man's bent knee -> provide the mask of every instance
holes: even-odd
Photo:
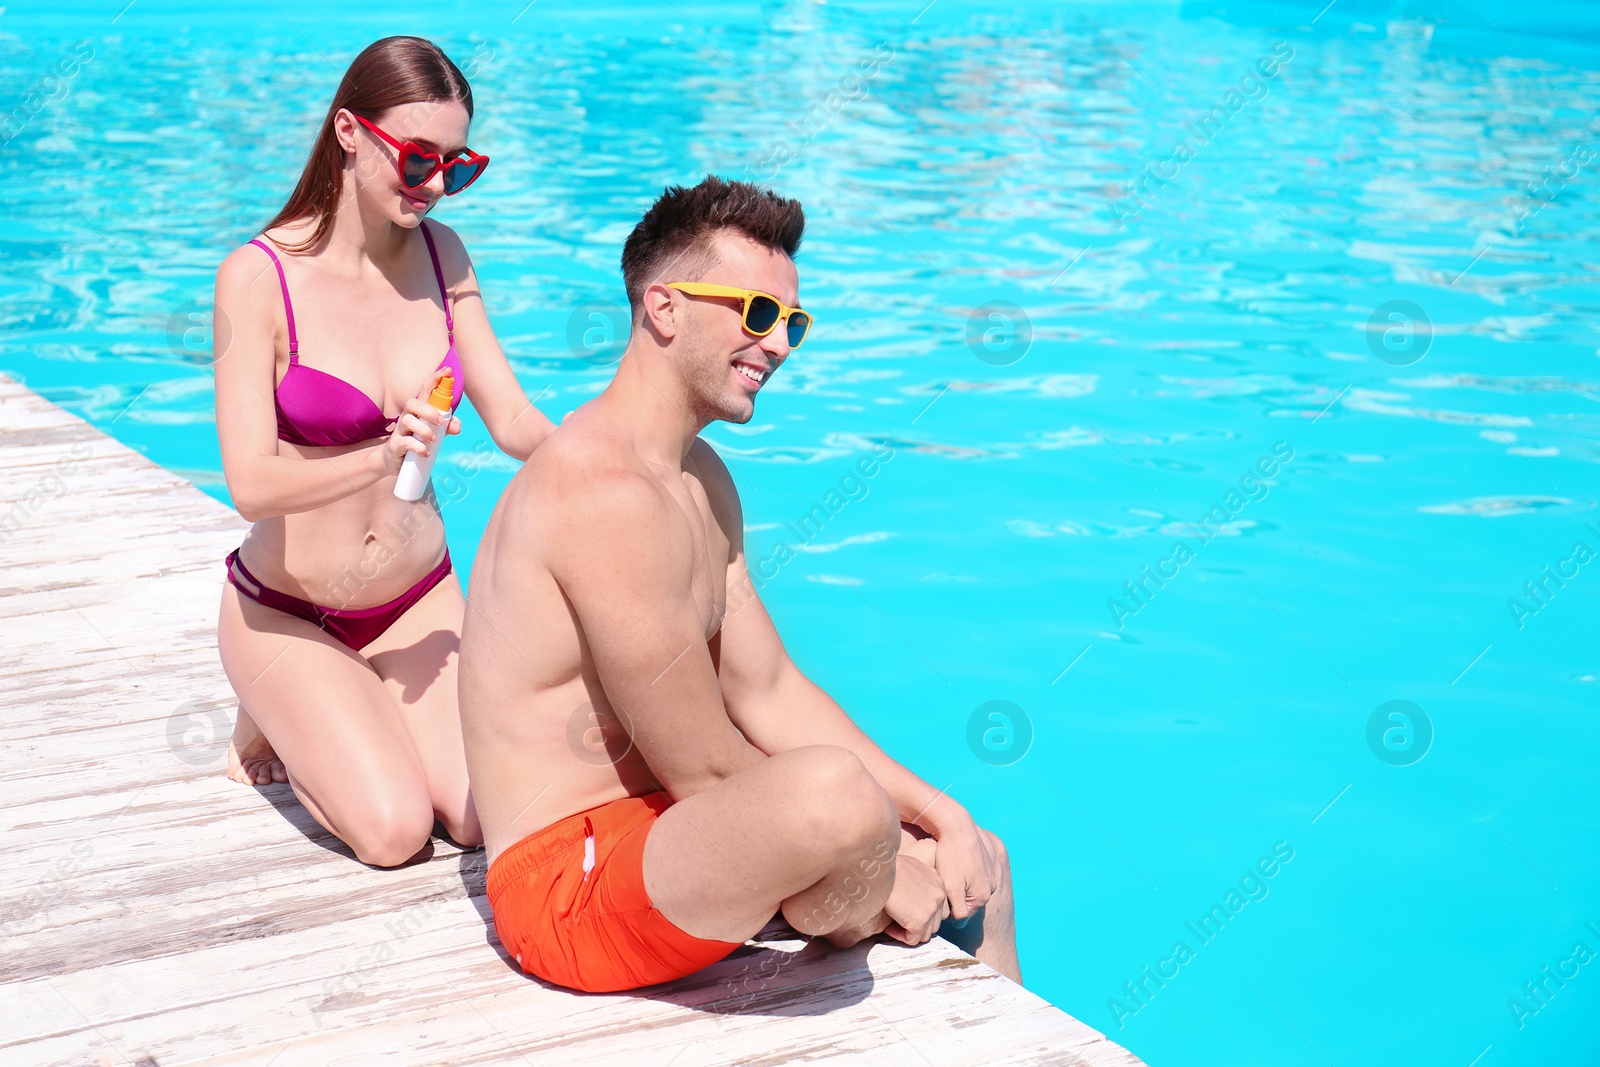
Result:
[[[854,753],[842,746],[822,744],[794,748],[783,752],[780,757],[788,766],[789,772],[813,783],[849,782],[865,774],[870,777],[864,765]]]
[[[898,835],[899,825],[895,804],[853,752],[837,746],[818,745],[791,751],[799,800],[795,813],[802,822],[805,843],[834,854],[857,852]]]

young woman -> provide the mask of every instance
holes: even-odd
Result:
[[[460,428],[459,420],[429,406],[426,398],[448,373],[454,409],[465,392],[498,447],[524,460],[554,428],[528,401],[491,332],[468,255],[452,230],[424,218],[441,197],[463,192],[489,163],[466,147],[473,95],[462,73],[435,45],[415,37],[390,37],[365,48],[343,77],[294,193],[260,237],[232,253],[217,271],[214,334],[217,425],[226,480],[239,513],[255,524],[228,561],[217,632],[221,660],[241,704],[229,753],[230,777],[248,785],[287,781],[313,817],[374,867],[404,864],[427,844],[435,819],[461,845],[477,846],[483,839],[468,787],[456,693],[457,655],[464,605],[431,486],[415,503],[396,499],[396,477],[407,454],[424,455]]]

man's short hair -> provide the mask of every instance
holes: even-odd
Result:
[[[666,271],[671,271],[670,281],[697,281],[714,262],[713,239],[723,231],[737,233],[793,259],[799,247],[805,222],[800,203],[748,182],[726,180],[710,174],[694,187],[668,186],[646,213],[624,243],[621,264],[630,307],[637,313],[645,289]]]

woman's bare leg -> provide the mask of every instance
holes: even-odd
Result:
[[[469,789],[457,693],[457,674],[461,629],[466,605],[456,576],[452,572],[362,652],[394,701],[421,762],[433,811],[453,841],[465,847],[478,847],[484,840]]]
[[[283,763],[294,792],[317,821],[351,847],[361,861],[376,866],[399,866],[426,845],[432,828],[433,808],[423,767],[399,707],[368,661],[311,623],[253,602],[225,583],[219,613],[218,645],[224,668],[239,699]]]

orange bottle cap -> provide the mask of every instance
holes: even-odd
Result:
[[[434,388],[429,398],[429,404],[439,411],[450,411],[453,398],[453,375],[447,371]]]

